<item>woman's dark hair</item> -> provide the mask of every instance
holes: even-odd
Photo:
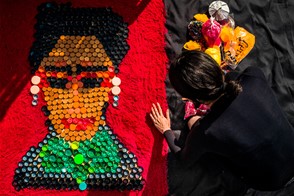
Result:
[[[171,64],[169,72],[169,78],[172,85],[175,89],[180,95],[193,101],[201,100],[202,101],[210,101],[215,99],[219,97],[220,95],[225,94],[228,96],[233,97],[237,96],[242,90],[242,87],[235,81],[224,82],[224,74],[223,72],[215,60],[207,54],[203,52],[199,51],[185,51]]]

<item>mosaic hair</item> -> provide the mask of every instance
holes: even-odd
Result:
[[[37,22],[35,26],[36,31],[34,36],[36,40],[34,42],[30,51],[29,58],[30,64],[32,67],[32,73],[35,73],[44,57],[48,57],[49,53],[54,47],[61,35],[80,36],[87,36],[94,35],[102,43],[107,54],[116,68],[129,50],[129,46],[126,41],[128,34],[127,24],[122,19],[122,17],[113,12],[110,8],[72,8],[70,3],[63,4],[45,3],[38,6]]]
[[[220,95],[225,94],[228,96],[235,96],[241,92],[242,88],[238,83],[234,81],[229,81],[227,84],[224,80],[224,73],[215,61],[215,60],[205,53],[200,51],[185,51],[171,64],[169,72],[169,78],[172,85],[179,94],[184,97],[190,99],[194,101],[198,100],[205,101],[211,101],[219,97]]]

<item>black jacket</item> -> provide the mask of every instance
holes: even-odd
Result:
[[[246,182],[249,187],[261,190],[275,190],[283,187],[294,175],[294,131],[281,109],[261,70],[254,67],[250,67],[240,74],[232,73],[227,74],[226,80],[239,80],[243,90],[237,97],[233,99],[223,96],[213,105],[210,112],[202,119],[193,125],[191,131],[187,137],[185,145],[182,149],[175,145],[175,139],[173,131],[166,131],[164,135],[171,149],[187,168],[193,165],[198,161],[206,157],[213,157],[212,160],[219,161],[224,164]]]

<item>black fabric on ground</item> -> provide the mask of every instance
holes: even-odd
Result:
[[[255,35],[256,39],[255,47],[243,61],[239,64],[238,69],[243,70],[249,66],[257,66],[261,68],[265,75],[268,82],[274,91],[281,106],[285,112],[292,126],[294,126],[294,27],[294,0],[248,0],[244,1],[222,0],[228,4],[233,15],[237,26],[243,27],[250,32]],[[214,0],[165,0],[167,33],[166,38],[167,45],[166,49],[168,57],[172,60],[176,55],[180,53],[183,45],[186,41],[187,30],[187,26],[195,13],[207,13],[208,5]],[[166,82],[167,94],[167,99],[172,115],[172,129],[180,129],[185,130],[180,133],[183,141],[187,132],[183,118],[184,114],[184,105],[178,94],[174,92],[167,78]],[[206,172],[208,166],[198,163],[195,167],[195,171],[189,171],[194,182],[197,182],[194,187],[194,191],[192,195],[201,195],[204,190],[209,190],[210,184],[216,183],[216,179],[221,179],[222,175],[216,175],[217,172]],[[175,160],[172,154],[169,154],[168,173],[169,190],[171,194],[177,192],[183,180],[190,181],[187,179],[182,179],[183,173],[181,166]],[[281,190],[269,195],[289,196],[289,190],[285,191]],[[233,195],[226,191],[221,191],[207,195]],[[217,164],[212,166],[216,171],[225,172],[226,168],[216,168]],[[251,195],[266,195],[262,192],[251,193]],[[294,193],[294,186],[291,186],[291,193]],[[227,185],[234,189],[234,184]]]
[[[168,172],[173,176],[169,176],[169,194],[176,196],[184,196],[188,195],[203,196],[215,195],[220,196],[240,196],[245,194],[248,188],[242,182],[242,180],[237,177],[226,167],[227,163],[220,159],[217,159],[213,156],[207,155],[187,169],[181,168],[181,163],[176,159],[172,153],[168,154],[169,165],[168,169],[176,169],[173,173]],[[179,130],[175,130],[174,133],[178,141],[180,146],[183,147],[183,139]]]

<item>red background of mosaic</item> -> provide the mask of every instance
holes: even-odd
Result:
[[[16,0],[2,0],[0,4],[1,23],[0,28],[0,119],[0,150],[1,167],[0,195],[104,195],[108,196],[115,195],[165,195],[167,191],[166,164],[167,146],[162,137],[152,126],[148,114],[152,102],[157,101],[166,107],[166,101],[164,80],[166,75],[166,67],[167,59],[164,49],[164,6],[162,0],[130,0],[124,1],[106,0],[92,1],[88,0],[80,1],[76,0],[72,1],[73,7],[110,7],[122,17],[129,25],[129,36],[128,41],[130,49],[120,66],[120,72],[118,76],[122,80],[119,104],[118,108],[109,107],[107,111],[107,119],[108,123],[128,149],[136,154],[140,166],[144,167],[143,177],[147,180],[143,190],[139,192],[123,192],[113,191],[109,192],[93,191],[71,191],[37,190],[26,189],[19,192],[15,191],[12,185],[14,171],[22,157],[28,150],[30,146],[36,146],[45,136],[48,132],[44,124],[46,118],[41,111],[42,102],[36,108],[31,105],[32,98],[29,92],[31,75],[29,64],[27,60],[30,48],[33,42],[34,26],[36,22],[37,6],[43,1],[28,0],[24,1]]]

